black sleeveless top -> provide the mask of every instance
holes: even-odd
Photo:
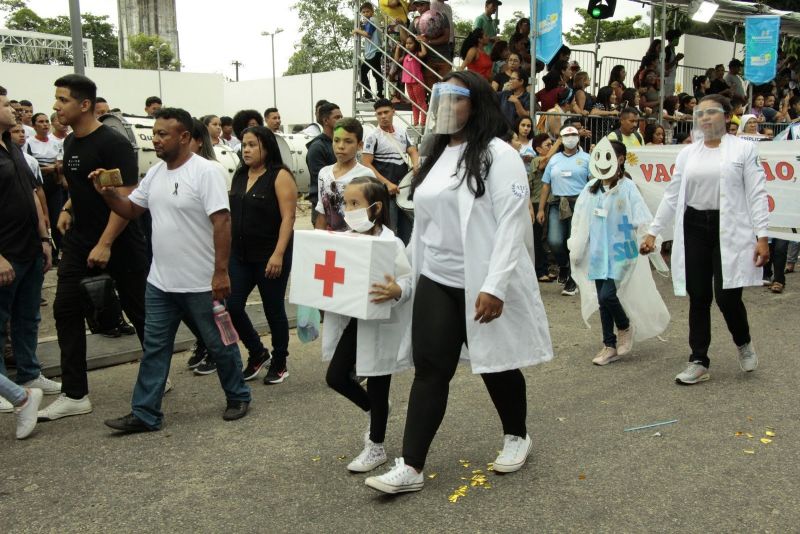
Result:
[[[260,176],[250,190],[246,190],[248,178],[248,169],[241,165],[234,175],[229,195],[232,229],[232,253],[242,260],[248,262],[267,262],[277,246],[282,219],[274,184],[281,167],[269,168]],[[288,245],[287,252],[292,247]]]

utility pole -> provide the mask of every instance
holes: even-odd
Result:
[[[239,68],[244,65],[243,64],[237,60],[233,60],[231,64],[235,67],[235,81],[239,83]]]
[[[162,43],[158,46],[150,46],[149,49],[151,52],[155,52],[157,57],[157,67],[159,90],[159,98],[163,98],[162,93],[161,65],[160,60],[160,53],[162,49],[168,47],[167,43]]]
[[[80,4],[79,0],[69,0],[71,36],[72,42],[74,66],[74,71],[76,74],[85,75],[85,66],[83,45],[82,38],[82,21],[80,11]]]
[[[263,36],[267,36],[271,38],[272,69],[273,89],[273,106],[277,108],[276,76],[275,70],[274,37],[285,30],[278,28],[274,31],[270,32],[265,31],[260,34]]]

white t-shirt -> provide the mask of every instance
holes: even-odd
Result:
[[[221,139],[224,143],[228,145],[233,151],[238,151],[239,148],[241,144],[241,142],[236,136],[232,135],[230,139],[225,139],[223,136]]]
[[[132,202],[149,210],[152,218],[153,259],[147,282],[165,292],[184,293],[197,293],[210,291],[215,262],[215,248],[213,238],[213,227],[209,215],[230,208],[225,182],[221,179],[218,167],[194,153],[189,160],[177,169],[168,170],[165,162],[161,161],[150,168],[145,176],[129,197]]]
[[[319,197],[315,208],[317,212],[325,215],[328,226],[335,231],[342,231],[348,228],[344,220],[344,205],[343,192],[345,187],[353,178],[365,176],[375,177],[374,172],[365,166],[357,162],[355,166],[343,176],[335,178],[333,172],[334,164],[321,169],[318,176],[318,187]]]
[[[301,133],[310,136],[315,137],[322,133],[322,126],[318,123],[314,122],[303,129]]]
[[[52,165],[55,163],[60,150],[63,145],[56,142],[50,137],[45,141],[42,141],[34,136],[27,139],[27,143],[25,149],[26,152],[36,158],[39,163],[43,166]]]
[[[25,132],[25,136],[26,140],[35,136],[36,132],[34,128],[30,126],[23,124],[23,128]]]
[[[719,203],[721,172],[720,166],[721,148],[708,148],[704,144],[700,149],[698,157],[692,158],[691,165],[687,165],[685,172],[687,205],[698,210],[719,210]]]
[[[64,142],[66,138],[61,138],[57,137],[51,133],[49,136],[49,138],[55,145],[58,149],[60,155],[62,156],[61,159],[63,159],[63,148]]]
[[[43,177],[41,171],[40,166],[37,160],[32,156],[25,151],[23,154],[28,165],[34,175],[39,186],[43,186]]]
[[[459,186],[459,180],[464,173],[463,169],[456,173],[458,161],[467,145],[463,143],[456,146],[446,148],[414,193],[415,226],[425,247],[421,268],[421,273],[431,280],[450,287],[463,288],[465,284],[464,277],[464,255],[459,213],[458,192],[460,187],[468,187],[465,181]]]

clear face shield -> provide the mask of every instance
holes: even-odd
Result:
[[[466,102],[470,97],[470,92],[467,88],[447,82],[441,82],[433,85],[427,115],[425,131],[420,146],[420,155],[427,155],[428,150],[431,146],[435,135],[449,135],[459,132],[465,127],[469,117],[469,111]]]
[[[726,133],[726,125],[724,109],[721,106],[716,105],[702,108],[696,106],[693,112],[693,125],[692,138],[694,141],[701,140],[720,140]]]

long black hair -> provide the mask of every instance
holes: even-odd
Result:
[[[496,137],[501,137],[508,132],[509,126],[500,109],[496,94],[485,79],[473,72],[467,71],[452,71],[443,78],[444,83],[454,78],[463,83],[470,90],[471,110],[468,120],[463,130],[466,140],[466,147],[459,159],[457,169],[464,168],[466,172],[462,175],[460,185],[465,179],[471,193],[478,199],[485,193],[485,176],[492,162],[489,147],[490,142]],[[430,156],[426,158],[419,171],[412,181],[412,193],[422,183],[449,143],[450,135],[435,135]]]
[[[617,175],[613,177],[608,187],[609,190],[616,186],[620,179],[625,178],[631,178],[629,174],[625,171],[624,160],[623,163],[619,165]],[[611,144],[617,158],[621,157],[626,158],[627,154],[627,149],[625,145],[618,141],[610,141]],[[602,185],[602,180],[598,180],[590,187],[590,191],[593,195],[597,193]]]
[[[191,131],[191,136],[193,140],[201,142],[200,151],[199,155],[206,159],[215,161],[217,160],[207,127],[198,119],[193,119],[192,121],[193,127]]]
[[[255,136],[259,142],[263,151],[266,152],[265,163],[265,169],[269,170],[277,168],[285,170],[291,174],[290,169],[284,164],[276,138],[274,133],[266,127],[260,126],[245,128],[242,133],[241,141],[244,142],[244,135],[251,134]],[[241,169],[249,170],[247,164],[242,161]]]
[[[476,28],[465,38],[462,44],[460,51],[460,56],[463,60],[466,56],[467,52],[473,47],[478,46],[478,42],[484,35],[484,31],[480,28]]]
[[[612,107],[611,101],[611,97],[614,93],[614,89],[608,86],[600,88],[596,97],[596,103],[603,105],[604,111],[611,111]]]

